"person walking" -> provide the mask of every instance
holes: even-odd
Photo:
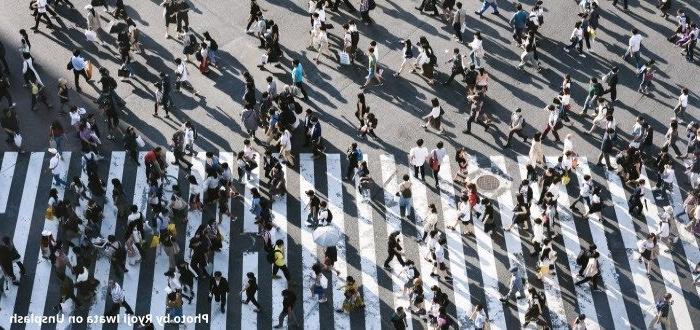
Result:
[[[48,0],[37,0],[30,5],[34,9],[35,23],[34,27],[31,28],[36,34],[38,31],[38,29],[41,18],[45,18],[47,28],[54,29],[54,25],[46,12],[50,10],[48,6]]]
[[[409,154],[409,161],[412,167],[413,167],[414,177],[418,178],[420,173],[420,179],[425,182],[425,163],[429,153],[427,148],[423,146],[424,144],[424,140],[419,138],[416,142],[416,146],[410,149]]]
[[[13,109],[16,105],[16,103],[14,102],[9,90],[11,84],[8,76],[7,73],[0,72],[0,101],[4,98],[6,98],[8,102],[8,107],[9,109]]]
[[[557,131],[563,126],[560,119],[560,112],[558,108],[554,104],[550,104],[546,109],[549,113],[546,127],[542,133],[542,137],[546,137],[549,132],[551,131],[554,138],[554,142],[562,142]]]
[[[511,275],[508,286],[508,292],[500,298],[499,297],[499,301],[506,302],[512,298],[510,297],[515,297],[516,299],[520,299],[525,298],[524,286],[519,268],[517,264],[510,267],[509,271]]]
[[[681,115],[684,115],[688,108],[689,90],[687,87],[683,87],[679,96],[678,101],[676,105],[673,109],[676,117],[681,124],[685,122],[681,119]],[[2,93],[0,91],[0,97],[2,97]],[[0,84],[1,86],[1,81]]]
[[[511,18],[509,22],[511,28],[513,28],[513,33],[512,37],[519,47],[522,45],[522,35],[526,28],[529,15],[525,10],[523,10],[522,4],[518,3],[516,6],[516,11]]]
[[[451,64],[451,71],[450,75],[446,81],[441,84],[443,85],[448,85],[453,80],[456,75],[461,74],[466,80],[465,72],[462,63],[462,56],[460,53],[459,48],[453,48],[453,55],[451,59],[446,62],[446,64]],[[469,55],[473,57],[473,53]]]
[[[452,13],[452,25],[454,34],[456,39],[458,43],[463,43],[463,28],[462,28],[466,21],[467,14],[465,8],[464,10],[462,2],[457,2],[456,5],[457,9]]]
[[[604,90],[603,86],[596,77],[591,77],[588,88],[588,93],[586,98],[584,102],[584,105],[579,115],[585,116],[590,105],[597,101],[604,94]]]
[[[482,4],[482,7],[478,10],[474,11],[475,14],[479,15],[480,18],[483,18],[483,14],[490,6],[492,9],[492,14],[496,15],[500,15],[499,11],[498,10],[497,0],[484,0]]]
[[[293,68],[291,73],[293,85],[299,89],[303,96],[304,100],[308,99],[308,95],[304,87],[304,71],[302,66],[298,59],[293,59],[292,64]]]
[[[643,38],[641,34],[638,29],[634,28],[631,31],[632,35],[628,40],[628,46],[626,51],[624,55],[623,54],[623,59],[626,59],[628,56],[633,58],[635,62],[635,66],[638,70],[641,65],[641,45]]]
[[[247,305],[251,301],[255,307],[254,310],[255,312],[259,312],[261,308],[255,296],[258,290],[257,280],[254,273],[248,272],[246,276],[247,281],[243,288],[241,292],[246,294],[246,299],[241,301],[242,303]]]
[[[125,292],[115,280],[109,280],[107,290],[108,294],[111,296],[112,302],[111,307],[107,311],[106,315],[117,315],[117,314],[123,306],[126,310],[126,314],[133,315],[133,310],[129,304],[125,300]]]
[[[176,76],[175,87],[176,92],[181,93],[181,87],[187,90],[192,92],[194,96],[202,98],[202,96],[193,86],[189,80],[189,72],[187,68],[186,62],[183,62],[181,58],[175,58],[176,69],[175,76]]]
[[[81,49],[77,49],[73,51],[73,55],[70,59],[68,66],[68,68],[72,70],[74,75],[74,83],[76,92],[80,93],[82,90],[79,84],[79,79],[82,75],[87,83],[92,83],[87,74],[86,70],[88,63],[81,55]]]
[[[509,147],[512,137],[516,134],[523,139],[523,143],[527,143],[528,138],[523,132],[523,127],[525,123],[524,117],[523,117],[521,108],[516,108],[514,112],[512,113],[508,136],[504,145],[504,147]]]
[[[399,184],[397,193],[396,194],[399,198],[400,215],[403,220],[407,216],[413,214],[412,197],[412,184],[410,180],[410,176],[408,174],[404,174],[402,178],[403,181]]]
[[[384,269],[391,271],[392,267],[390,265],[391,260],[395,257],[401,266],[401,267],[405,267],[405,263],[402,257],[404,255],[403,248],[400,241],[399,236],[401,233],[397,231],[390,233],[388,238],[387,245],[388,256],[384,262]]]
[[[440,178],[439,177],[439,172],[444,158],[447,154],[447,151],[445,150],[443,142],[439,141],[436,146],[430,153],[429,164],[432,171],[433,178],[435,179],[435,187],[439,189]]]
[[[286,279],[289,283],[291,280],[290,273],[285,261],[285,255],[284,244],[283,240],[280,239],[275,242],[273,253],[273,261],[272,278],[275,279],[281,278],[276,274],[281,269]]]
[[[223,274],[219,271],[214,272],[214,277],[210,281],[209,291],[209,295],[208,299],[210,303],[213,297],[215,302],[220,302],[220,311],[225,314],[227,296],[229,292],[229,285],[227,280],[221,275]]]
[[[65,166],[63,159],[61,155],[58,151],[54,149],[50,149],[49,152],[53,153],[53,155],[49,162],[49,166],[48,170],[50,170],[52,174],[54,182],[56,186],[63,186],[67,187],[68,183],[62,179],[61,175],[63,175]]]
[[[368,70],[367,68],[368,73],[365,79],[365,83],[359,88],[364,89],[369,86],[372,80],[377,80],[377,86],[381,86],[384,84],[378,64],[378,60],[375,51],[375,47],[369,47],[367,52],[368,60]]]
[[[444,115],[444,111],[440,105],[438,98],[432,98],[431,103],[432,107],[430,113],[421,118],[426,122],[423,124],[421,124],[421,127],[428,131],[428,124],[433,129],[437,131],[443,135],[444,131],[441,124],[442,120],[442,116]]]
[[[598,259],[600,256],[597,251],[593,250],[588,256],[583,257],[588,259],[585,262],[585,267],[582,267],[582,271],[579,271],[579,276],[582,276],[583,278],[574,284],[578,286],[586,282],[591,282],[592,290],[598,290],[598,278],[600,274],[600,271]]]
[[[671,326],[669,317],[671,305],[673,304],[672,295],[671,293],[665,293],[662,298],[657,301],[655,306],[656,312],[653,318],[648,327],[648,329],[654,329],[658,324],[662,325],[664,329],[671,329]]]
[[[278,324],[273,327],[282,329],[285,317],[289,316],[289,326],[292,327],[292,326],[297,327],[298,325],[293,309],[296,302],[297,297],[295,293],[289,289],[284,289],[281,293],[283,298],[282,305],[282,310],[278,317]]]

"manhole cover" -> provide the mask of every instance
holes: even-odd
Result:
[[[477,188],[481,191],[486,191],[488,192],[496,190],[500,185],[500,181],[496,176],[488,174],[480,176],[476,180],[476,184]]]

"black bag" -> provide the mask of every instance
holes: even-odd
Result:
[[[127,78],[130,76],[130,71],[128,69],[124,68],[120,68],[117,73],[118,77],[122,77]]]
[[[100,6],[104,6],[105,4],[105,0],[91,0],[91,6],[95,7]]]
[[[368,9],[370,10],[374,10],[376,8],[376,4],[375,0],[369,0],[368,3]]]
[[[66,67],[68,71],[69,70],[73,70],[74,68],[73,63],[72,65],[72,60],[68,60],[70,61],[68,62]]]

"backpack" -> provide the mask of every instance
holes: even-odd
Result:
[[[377,7],[376,6],[375,0],[368,0],[368,8],[369,10],[373,10]]]
[[[657,311],[660,311],[666,307],[667,305],[666,301],[663,299],[657,302],[655,306]]]
[[[357,162],[361,162],[363,159],[363,155],[362,151],[358,148],[353,151],[353,155],[355,156]]]

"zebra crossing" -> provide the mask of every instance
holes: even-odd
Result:
[[[401,230],[407,259],[415,261],[423,278],[427,307],[432,299],[431,287],[437,285],[450,295],[449,313],[463,330],[474,327],[469,318],[475,304],[483,304],[493,329],[518,329],[525,318],[527,298],[508,305],[497,300],[507,289],[509,268],[517,264],[531,285],[543,289],[547,300],[547,320],[554,329],[565,329],[576,315],[586,313],[588,329],[621,329],[646,327],[654,316],[655,302],[665,291],[673,294],[672,323],[678,329],[700,328],[700,289],[693,284],[691,271],[700,260],[697,237],[681,227],[689,218],[683,211],[683,193],[677,182],[686,179],[678,176],[669,192],[653,191],[646,172],[645,216],[641,219],[632,218],[627,209],[627,193],[620,178],[614,172],[589,167],[585,158],[579,158],[580,165],[568,185],[561,185],[558,201],[561,228],[552,246],[557,253],[554,274],[539,281],[532,271],[536,269],[535,260],[530,256],[532,235],[523,229],[502,230],[512,222],[515,188],[495,197],[496,229],[491,238],[476,220],[473,240],[445,227],[456,219],[459,188],[452,184],[455,166],[447,155],[439,173],[440,189],[432,188],[433,179],[419,180],[412,177],[414,215],[401,219],[395,197],[401,177],[408,172],[402,156],[365,154],[374,183],[368,196],[363,195],[357,187],[342,178],[346,164],[342,154],[329,154],[322,159],[313,159],[311,154],[300,154],[298,168],[286,168],[288,194],[275,199],[271,209],[276,230],[273,240],[280,239],[286,244],[286,259],[295,283],[269,277],[271,268],[260,249],[254,217],[249,211],[252,200],[250,188],[256,187],[265,195],[267,184],[258,166],[249,179],[243,178],[236,188],[245,196],[240,200],[231,200],[232,217],[220,219],[216,207],[206,207],[201,211],[189,211],[186,227],[177,229],[182,259],[189,261],[187,244],[200,224],[219,219],[224,242],[222,252],[216,253],[208,271],[221,271],[231,287],[225,315],[220,312],[218,303],[206,300],[208,282],[194,285],[196,297],[192,304],[184,303],[184,316],[209,315],[207,322],[196,328],[247,329],[274,326],[282,309],[281,291],[289,287],[297,293],[296,320],[306,329],[392,329],[388,312],[399,306],[407,308],[412,304],[402,291],[405,280],[395,259],[391,270],[381,267],[386,255],[386,235]],[[49,189],[56,188],[60,198],[75,198],[65,187],[55,187],[48,171],[49,152],[23,153],[5,152],[0,155],[0,234],[11,237],[28,270],[18,286],[9,285],[0,297],[0,326],[6,329],[23,327],[12,323],[12,314],[55,316],[54,306],[58,303],[58,281],[48,260],[43,259],[38,245],[41,232],[48,230],[58,236],[57,220],[44,219]],[[128,272],[119,277],[106,258],[98,258],[89,271],[101,283],[93,303],[86,311],[75,311],[80,315],[101,315],[112,305],[104,287],[111,277],[120,282],[127,300],[138,315],[165,315],[167,256],[158,248],[146,248],[142,261],[135,265],[127,264]],[[112,152],[101,163],[102,178],[107,184],[105,197],[96,198],[105,208],[100,230],[103,236],[123,234],[127,219],[118,216],[112,200],[113,177],[121,180],[133,205],[149,217],[153,216],[147,205],[148,187],[144,166],[138,167],[122,152]],[[307,280],[313,264],[323,257],[323,250],[313,242],[312,229],[306,226],[308,190],[313,190],[328,203],[333,216],[333,223],[345,237],[338,245],[337,274],[328,271],[327,303],[318,303]],[[673,206],[678,219],[672,231],[680,237],[672,253],[661,252],[649,278],[635,255],[637,240],[658,229],[659,211],[665,205]],[[440,218],[438,228],[445,232],[448,268],[453,281],[430,277],[433,265],[424,258],[430,253],[425,246],[417,243],[430,204],[435,204]],[[586,173],[608,192],[602,199],[607,202],[600,219],[596,213],[586,219],[569,209],[570,196],[575,196]],[[494,156],[473,158],[469,163],[470,174],[480,169],[511,181],[514,188],[525,176],[526,156],[514,160]],[[591,291],[588,285],[575,286],[576,256],[591,243],[600,251],[601,291]],[[190,173],[170,163],[174,155],[168,154],[167,176],[178,178],[183,198],[191,194],[185,180],[191,173],[201,185],[204,180],[204,152],[195,155]],[[348,314],[334,312],[344,300],[342,288],[349,274],[358,282],[366,307]],[[239,303],[248,271],[257,275],[259,288],[257,296],[263,310],[256,314],[252,306]],[[86,181],[79,153],[64,153],[65,179],[77,176]],[[420,316],[410,312],[409,330],[428,328]],[[75,328],[114,329],[115,325],[77,324]],[[234,153],[218,152],[221,161],[235,165]],[[540,216],[539,206],[532,205],[532,218]],[[62,329],[71,325],[66,322],[49,326]],[[39,329],[39,324],[27,324],[24,328]],[[122,322],[116,328],[125,329],[132,327]],[[537,184],[531,183],[536,197],[539,193]],[[165,199],[169,200],[172,190],[166,190]],[[144,151],[138,156],[143,164]]]

